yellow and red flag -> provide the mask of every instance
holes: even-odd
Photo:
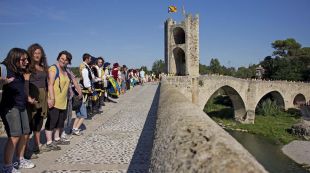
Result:
[[[177,7],[172,5],[168,7],[168,13],[173,13],[177,12]]]

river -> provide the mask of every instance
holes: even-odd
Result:
[[[229,130],[228,132],[252,154],[265,168],[265,169],[271,173],[309,173],[306,169],[296,163],[284,154],[281,150],[281,145],[277,144],[273,141],[265,137],[260,136],[252,134],[242,132],[234,131]]]

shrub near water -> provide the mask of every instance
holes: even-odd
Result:
[[[267,100],[263,102],[259,105],[257,113],[260,115],[269,116],[276,116],[282,113],[281,109],[278,107],[275,101],[270,101],[272,100],[268,99]]]

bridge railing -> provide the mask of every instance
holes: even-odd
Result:
[[[153,146],[150,169],[150,172],[155,173],[159,172],[163,173],[167,172],[171,173],[176,172],[223,172],[236,173],[245,172],[249,173],[254,172],[267,172],[247,150],[232,137],[220,127],[202,111],[198,107],[193,104],[183,95],[172,86],[164,79],[161,81],[159,103],[157,113],[157,118],[155,134],[155,138]]]

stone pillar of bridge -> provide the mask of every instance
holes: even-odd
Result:
[[[167,73],[178,76],[188,76],[186,75],[195,76],[199,76],[199,16],[192,17],[189,13],[181,23],[178,23],[170,18],[166,20],[165,25],[165,68]]]
[[[247,90],[244,91],[246,96],[245,105],[245,110],[246,110],[245,114],[240,121],[241,123],[248,124],[254,124],[255,119],[255,115],[256,101],[257,101],[256,96],[258,90],[257,89],[257,85],[254,85],[256,84],[251,82],[253,81],[249,81],[249,86],[248,84]]]

